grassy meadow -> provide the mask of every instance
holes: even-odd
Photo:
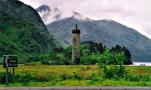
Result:
[[[18,65],[20,66],[15,69],[15,81],[12,81],[11,73],[9,76],[10,83],[7,85],[4,82],[5,79],[4,76],[5,69],[4,69],[1,64],[0,69],[0,87],[4,87],[7,86],[12,87],[27,86],[37,86],[41,87],[52,86],[151,86],[151,67],[143,66],[126,66],[127,75],[124,76],[124,78],[116,78],[106,79],[103,77],[103,73],[100,67],[96,65],[56,65],[53,66],[49,65],[31,64],[29,65]],[[10,73],[12,70],[9,70]]]

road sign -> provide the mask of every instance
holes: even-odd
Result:
[[[18,67],[18,56],[16,55],[3,55],[2,59],[3,61],[3,68],[14,67]]]
[[[2,59],[3,61],[3,68],[6,68],[6,74],[5,72],[6,81],[7,85],[9,81],[8,78],[8,69],[9,67],[13,68],[13,72],[12,75],[14,80],[15,76],[15,67],[18,67],[18,56],[16,55],[3,55]]]

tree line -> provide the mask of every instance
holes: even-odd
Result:
[[[132,57],[130,52],[127,48],[123,46],[123,47],[119,45],[117,45],[111,48],[110,49],[106,47],[106,46],[101,43],[97,43],[92,41],[85,41],[80,44],[80,64],[88,65],[93,64],[98,64],[96,63],[103,64],[115,65],[126,64],[124,65],[132,64],[132,60],[131,62]],[[39,56],[40,59],[38,60],[42,60],[41,64],[61,65],[70,65],[71,63],[72,57],[71,59],[72,51],[72,46],[70,46],[66,48],[56,48],[51,51],[49,55],[43,55]]]

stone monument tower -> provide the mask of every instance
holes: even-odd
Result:
[[[77,23],[76,25],[76,29],[74,30],[72,30],[72,64],[76,65],[79,64],[80,64],[80,31],[77,26]]]

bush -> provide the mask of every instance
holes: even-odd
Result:
[[[116,66],[115,65],[114,71],[116,78],[120,78],[118,77],[124,78],[122,77],[126,76],[127,73],[124,66],[120,65]]]
[[[70,61],[68,60],[72,60],[67,58],[69,57],[65,55],[67,54],[60,52],[53,52],[55,53],[51,53],[50,58],[50,64],[53,65],[68,65],[72,62]],[[70,55],[70,57],[71,57],[71,56]]]
[[[46,60],[42,61],[41,60],[41,64],[46,65],[50,65],[50,62]]]
[[[81,57],[80,60],[81,60],[81,64],[89,65],[93,64],[93,65],[99,62],[101,56],[98,54],[91,54],[93,55],[85,56]]]
[[[110,65],[111,66],[103,65],[103,77],[107,79],[113,78],[116,79],[122,78],[127,74],[124,66],[120,65],[113,66],[112,64],[112,66]]]

